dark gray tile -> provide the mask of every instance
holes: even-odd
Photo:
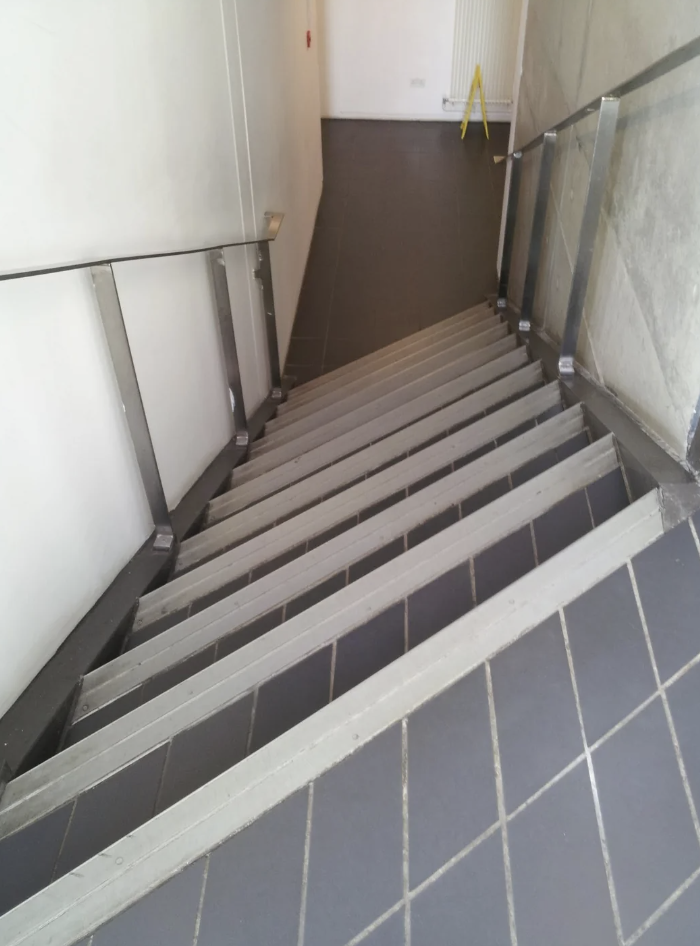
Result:
[[[627,938],[700,866],[700,851],[661,701],[657,699],[592,754],[623,932]]]
[[[251,746],[251,751],[257,750],[307,718],[327,704],[330,697],[331,648],[329,647],[315,653],[262,685],[259,690]]]
[[[667,690],[669,704],[681,750],[688,779],[697,809],[700,810],[700,742],[698,738],[698,722],[700,718],[700,665],[696,665]]]
[[[345,533],[358,524],[358,516],[353,517],[329,529],[308,541],[308,552],[320,546]],[[349,486],[344,487],[349,489]]]
[[[516,470],[510,475],[514,489],[520,486],[537,476],[545,472],[555,466],[558,462],[555,450],[550,450]]]
[[[413,648],[429,638],[470,611],[473,606],[470,570],[468,564],[464,564],[446,573],[409,596],[407,603],[408,613],[409,647]]]
[[[455,471],[459,470],[492,452],[496,447],[495,441],[486,444],[480,448],[461,458],[454,461],[453,467]]]
[[[336,699],[372,675],[402,656],[405,650],[405,635],[404,602],[401,601],[365,624],[340,638],[337,643],[336,663],[332,698]]]
[[[378,467],[370,471],[367,475],[368,477],[373,476],[393,466],[407,458],[408,454],[404,453],[391,459]],[[402,498],[405,498],[405,491],[402,491]]]
[[[306,542],[302,544],[286,551],[255,568],[251,573],[250,580],[252,582],[256,581],[304,555],[306,551]]]
[[[192,602],[189,608],[189,616],[202,612],[212,605],[248,586],[250,577],[248,573],[238,577]],[[164,620],[168,622],[160,628],[159,632],[184,620],[188,610],[184,609],[182,611],[174,612]],[[139,642],[144,641],[142,636]]]
[[[503,850],[500,832],[496,832],[417,896],[411,904],[411,946],[464,946],[468,943],[480,946],[510,946],[511,942],[503,860]]]
[[[697,946],[700,927],[700,882],[697,878],[694,882],[640,940],[640,946]]]
[[[395,905],[402,898],[402,762],[401,731],[399,725],[381,735],[320,778],[315,784],[308,879],[305,946],[342,946]]]
[[[325,338],[314,338],[292,337],[287,354],[287,364],[296,366],[316,366],[321,364],[323,360],[325,343]]]
[[[509,823],[509,843],[516,924],[519,946],[616,946],[617,939],[587,767],[585,761],[548,790]]]
[[[493,659],[491,666],[506,806],[510,813],[539,790],[583,752],[583,744],[564,640],[558,616],[554,616],[527,634]]]
[[[294,379],[295,386],[300,386],[316,379],[324,373],[321,363],[314,366],[308,366],[294,365],[288,361],[285,366],[284,373],[290,376]]]
[[[474,561],[477,604],[486,600],[502,590],[535,568],[535,561],[530,526],[525,526],[479,554]]]
[[[113,701],[103,708],[73,723],[67,734],[64,747],[70,746],[89,736],[140,706],[143,700],[143,686],[138,686],[118,699]]]
[[[364,522],[402,501],[406,498],[406,491],[402,490],[367,508],[359,514],[359,522]]]
[[[234,652],[278,626],[283,622],[283,608],[278,608],[243,626],[233,633],[221,639],[217,646],[217,660],[220,660]]]
[[[502,446],[536,427],[536,421],[532,420],[524,423],[516,427],[499,437],[496,442],[498,446]]]
[[[628,572],[623,567],[565,608],[565,614],[588,744],[596,741],[648,698],[655,691],[655,683],[643,630]]]
[[[285,619],[288,620],[313,606],[331,595],[344,588],[346,584],[346,573],[343,571],[335,575],[289,602],[286,606],[285,615]]]
[[[409,450],[408,455],[413,456],[446,438],[448,435],[448,430],[435,435],[415,448]]]
[[[158,800],[158,811],[164,810],[196,790],[245,758],[253,700],[251,694],[176,736],[171,743]]]
[[[405,910],[402,908],[361,941],[361,946],[405,946]]]
[[[546,561],[569,546],[592,530],[592,523],[585,491],[582,490],[569,496],[534,521],[534,527],[539,563]]]
[[[123,946],[127,944],[166,944],[170,946],[191,946],[194,936],[203,882],[205,862],[201,860],[195,863],[158,888],[147,895],[127,910],[97,930],[93,938],[93,946]]]
[[[562,413],[564,409],[562,404],[557,404],[552,407],[537,417],[537,423],[542,424]]]
[[[561,462],[576,454],[590,445],[588,434],[585,430],[567,441],[556,449],[558,460]]]
[[[4,914],[48,885],[51,881],[54,868],[71,814],[72,804],[68,804],[10,836],[0,840],[0,915]]]
[[[402,536],[372,553],[349,567],[349,582],[353,582],[363,577],[402,554],[405,550],[405,538]]]
[[[482,667],[411,715],[408,722],[408,779],[410,882],[412,889],[424,882],[444,864],[476,839],[498,819],[493,751],[485,673]]]
[[[430,474],[408,487],[408,495],[411,496],[446,477],[448,475],[452,473],[453,469],[451,464],[450,464]]]
[[[667,680],[700,652],[700,558],[688,523],[684,522],[635,557],[633,567],[659,673],[662,680]]]
[[[61,876],[83,863],[146,822],[153,816],[166,754],[167,746],[161,746],[79,796],[58,862],[56,875]]]
[[[450,507],[450,508],[434,516],[408,533],[407,538],[407,545],[409,549],[414,547],[434,536],[458,522],[460,517],[458,507]]]
[[[308,789],[288,799],[211,853],[197,946],[297,946],[308,804]]]
[[[216,646],[214,645],[195,654],[171,668],[151,678],[143,687],[143,703],[149,701],[210,666],[214,661],[216,653]]]
[[[461,505],[461,512],[462,518],[465,518],[505,495],[510,491],[510,485],[507,477],[490,484],[478,492],[463,501]]]
[[[619,467],[588,486],[587,490],[593,519],[595,526],[599,526],[627,507],[630,503],[621,469]]]

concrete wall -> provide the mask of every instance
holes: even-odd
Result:
[[[286,353],[322,184],[317,50],[306,49],[306,30],[315,19],[311,0],[99,0],[4,0],[0,7],[0,207],[0,272],[229,242],[261,233],[266,209],[288,213],[273,258],[281,353]],[[6,509],[0,541],[0,593],[4,621],[0,633],[0,714],[6,710],[149,535],[152,525],[129,440],[88,273],[78,272],[0,282],[0,422],[2,426],[0,488]],[[172,509],[232,435],[232,420],[206,260],[198,256],[117,264],[115,276],[164,487]],[[251,274],[256,261],[248,249],[228,250],[229,278],[247,411],[252,412],[269,392],[260,291]]]
[[[700,182],[696,169],[700,140],[700,64],[690,64],[623,101],[578,353],[579,362],[596,378],[616,394],[645,425],[679,457],[685,457],[688,433],[700,393]],[[700,6],[687,0],[569,0],[530,0],[515,142],[517,146],[700,33]],[[558,145],[547,226],[547,241],[536,301],[536,321],[557,341],[561,336],[588,179],[596,121],[590,117],[562,135]],[[511,294],[516,303],[521,300],[525,258],[539,154],[526,159],[520,221]]]

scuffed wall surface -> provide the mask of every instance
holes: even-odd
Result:
[[[686,455],[688,435],[700,392],[700,181],[696,169],[700,143],[700,63],[694,62],[623,100],[577,355],[581,364],[620,398],[640,420],[680,458]],[[700,5],[683,0],[659,4],[653,0],[530,0],[516,135],[516,148],[594,98],[700,34]],[[561,338],[588,181],[597,117],[592,116],[560,135],[550,197],[543,262],[535,305],[535,321],[557,340]],[[525,161],[518,235],[514,254],[511,296],[517,304],[521,300],[527,246],[540,152]]]

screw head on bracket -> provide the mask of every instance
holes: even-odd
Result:
[[[562,356],[559,360],[558,364],[559,370],[560,377],[573,377],[575,373],[574,364],[574,358],[570,356]]]

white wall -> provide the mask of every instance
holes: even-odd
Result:
[[[228,242],[261,233],[264,210],[282,210],[288,215],[273,255],[282,354],[286,352],[321,188],[319,98],[316,50],[306,50],[305,35],[313,10],[305,0],[52,0],[3,0],[0,6],[0,201],[3,211],[0,247],[0,272]],[[80,273],[0,282],[0,358],[9,362],[0,379],[0,421],[6,428],[0,472],[0,497],[12,504],[0,542],[0,591],[7,623],[0,631],[0,714],[10,705],[147,537],[152,526],[130,448],[87,274]],[[124,316],[165,491],[172,509],[229,438],[232,422],[209,278],[202,256],[115,265]],[[269,391],[261,301],[250,250],[226,251],[247,411],[251,414]]]
[[[2,507],[0,543],[0,597],[3,619],[0,631],[0,715],[4,713],[151,532],[152,524],[87,273],[67,273],[0,283],[0,502]]]
[[[319,0],[322,92],[322,114],[332,117],[386,118],[440,120],[452,118],[461,120],[461,113],[444,113],[441,99],[450,94],[455,22],[455,0],[381,0]],[[425,84],[417,87],[412,84],[414,80]]]

